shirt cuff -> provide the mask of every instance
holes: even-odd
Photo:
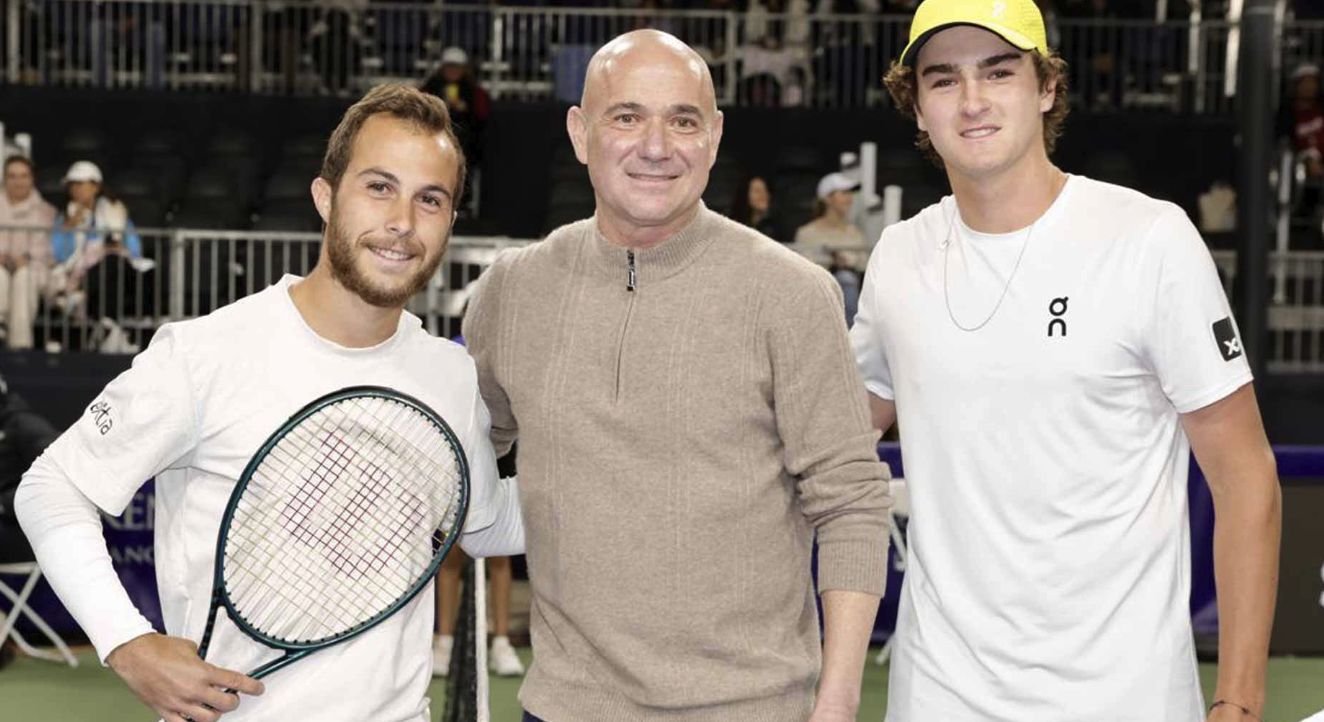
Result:
[[[845,540],[820,542],[818,549],[818,594],[832,590],[854,591],[882,596],[886,590],[889,540],[884,528],[877,539],[863,540]]]

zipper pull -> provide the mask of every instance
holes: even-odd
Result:
[[[635,254],[633,250],[627,250],[627,261],[628,267],[627,292],[634,292],[637,287],[637,269],[635,263]]]

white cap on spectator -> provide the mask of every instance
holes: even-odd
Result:
[[[441,64],[467,65],[468,61],[467,53],[461,48],[456,46],[449,46],[443,52],[441,58]]]
[[[834,172],[823,177],[818,184],[817,189],[817,197],[820,199],[825,199],[834,192],[841,191],[857,191],[860,186],[859,182],[845,174],[840,172]]]
[[[1292,80],[1297,80],[1303,77],[1310,76],[1320,76],[1320,67],[1311,63],[1302,63],[1293,70],[1291,77]]]
[[[64,183],[74,182],[89,181],[99,183],[103,183],[103,176],[98,166],[94,163],[90,161],[77,161],[71,165],[63,180]]]

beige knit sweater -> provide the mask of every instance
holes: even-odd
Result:
[[[634,720],[803,721],[810,715],[820,664],[820,642],[810,570],[812,538],[819,541],[819,588],[884,592],[887,520],[886,467],[878,462],[863,388],[848,344],[839,290],[826,272],[750,229],[703,209],[685,230],[652,249],[629,252],[604,240],[591,219],[560,228],[543,242],[504,256],[490,269],[470,308],[463,332],[476,361],[499,455],[518,437],[520,487],[533,597],[531,615],[534,661],[519,696],[526,710],[550,722],[629,722]]]

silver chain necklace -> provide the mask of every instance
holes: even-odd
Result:
[[[1001,306],[1007,294],[1020,265],[1037,221],[1031,224],[1027,231],[1014,266],[994,307],[985,319],[977,325],[970,327],[963,325],[956,317],[952,309],[950,302],[948,276],[948,256],[959,208],[954,207],[946,238],[941,245],[944,265],[943,272],[943,283],[944,299],[948,315],[954,325],[959,329],[965,332],[977,332],[990,322]]]

